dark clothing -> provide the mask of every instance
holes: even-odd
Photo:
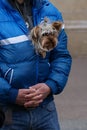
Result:
[[[3,125],[5,120],[5,115],[2,109],[0,107],[0,129]]]

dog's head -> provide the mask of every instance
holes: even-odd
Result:
[[[41,24],[35,27],[31,30],[31,38],[36,50],[36,52],[40,53],[44,58],[46,54],[44,54],[48,51],[51,51],[55,46],[56,48],[56,46],[58,42],[57,38],[58,40],[58,34],[62,26],[62,23],[58,21],[56,21],[50,24],[48,23],[47,19],[44,19],[44,22]]]

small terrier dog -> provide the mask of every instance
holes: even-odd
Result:
[[[58,36],[60,29],[61,31],[62,26],[62,22],[56,21],[52,23],[49,23],[49,22],[48,18],[44,18],[44,20],[40,25],[36,26],[32,29],[30,34],[32,42],[35,48],[37,54],[40,54],[44,59],[46,55],[46,52],[50,51],[55,48],[58,42]]]

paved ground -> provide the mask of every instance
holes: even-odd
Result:
[[[73,59],[72,69],[70,75],[67,85],[64,91],[59,95],[55,96],[55,100],[57,108],[58,114],[59,112],[59,117],[61,128],[61,130],[87,130],[87,58],[80,58],[78,59]]]

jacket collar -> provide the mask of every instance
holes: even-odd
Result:
[[[34,3],[32,3],[34,8],[39,9],[46,3],[49,1],[47,0],[33,0],[32,2]]]
[[[48,2],[48,0],[31,0],[31,4],[33,5],[33,8],[40,9],[44,4]],[[13,8],[9,2],[8,1],[10,0],[0,0],[1,2],[0,3],[3,7],[4,4],[5,7],[13,10]],[[29,0],[27,0],[27,1],[28,1]]]

